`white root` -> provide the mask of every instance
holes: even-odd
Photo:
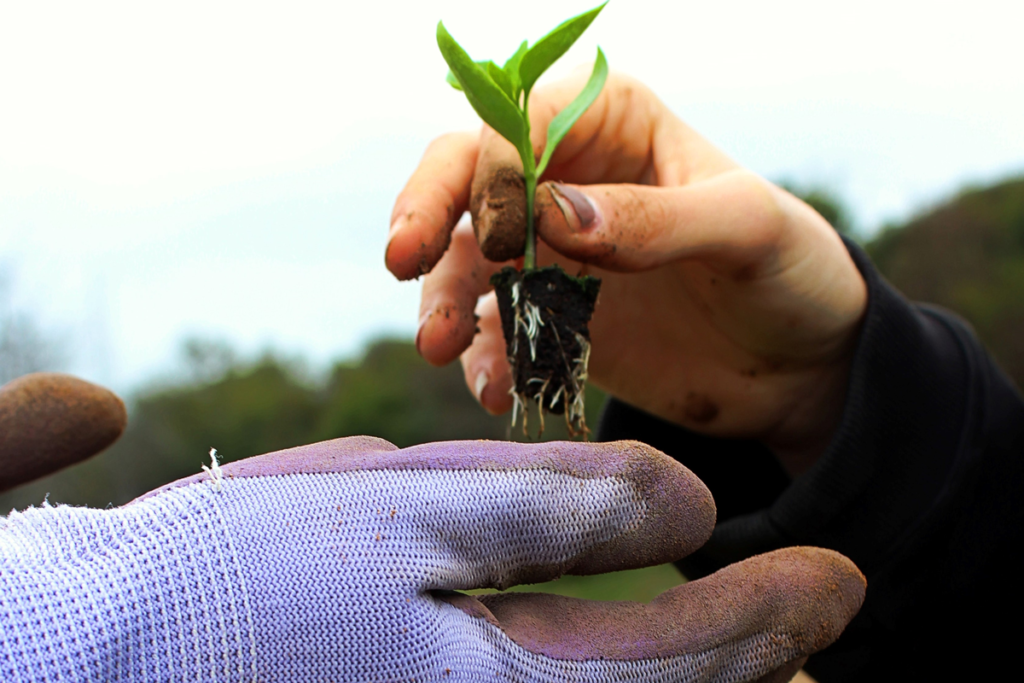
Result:
[[[588,368],[591,345],[581,334],[574,333],[581,350],[580,356],[574,360],[574,367],[570,375],[573,383],[573,390],[574,396],[571,406],[567,405],[566,410],[570,421],[574,424],[578,424],[582,430],[586,433],[584,388],[588,375]]]
[[[514,323],[512,352],[514,356],[518,349],[519,330],[523,329],[530,347],[530,354],[532,362],[536,360],[536,345],[540,330],[545,324],[541,316],[541,311],[537,305],[527,300],[520,307],[520,282],[515,282],[512,287],[512,303],[514,314]]]
[[[527,407],[521,395],[515,391],[515,387],[513,386],[510,392],[513,398],[512,427],[515,427],[520,409],[522,410],[524,417],[524,428],[526,419]]]
[[[538,406],[540,425],[538,437],[543,434],[545,425],[544,422],[544,412],[543,408],[544,402],[544,395],[550,382],[550,378],[546,379],[536,378],[531,378],[527,384],[540,383],[541,386],[537,393],[533,397]]]
[[[560,385],[555,393],[552,397],[550,401],[549,408],[553,410],[564,390],[564,385]]]
[[[560,399],[564,401],[564,415],[569,433],[573,436],[588,433],[585,417],[585,402],[584,389],[587,378],[591,344],[579,332],[574,334],[581,351],[578,357],[571,360],[567,357],[555,326],[551,326],[564,362],[570,386],[563,384],[557,387],[551,397],[546,396],[552,378],[530,378],[526,384],[540,384],[539,390],[529,396],[525,391],[520,393],[513,387],[510,392],[513,397],[512,427],[516,426],[520,412],[522,413],[524,433],[528,433],[528,399],[535,400],[540,412],[540,436],[544,429],[544,408],[546,400],[549,410],[553,410]],[[536,361],[536,350],[541,327],[546,326],[539,307],[522,295],[520,282],[515,282],[510,290],[514,315],[514,330],[510,361],[514,365],[518,349],[519,333],[521,329],[530,347],[530,361]]]

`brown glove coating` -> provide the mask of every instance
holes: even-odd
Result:
[[[127,416],[124,404],[115,394],[99,386],[71,376],[53,373],[35,373],[18,378],[0,388],[0,491],[6,490],[76,463],[100,452],[117,440],[126,426]]]
[[[866,580],[853,563],[837,552],[818,548],[794,547],[763,554],[729,566],[709,576],[668,590],[649,604],[589,601],[545,594],[515,593],[483,596],[479,599],[493,621],[514,641],[529,651],[557,659],[580,660],[606,659],[621,660],[656,659],[707,652],[763,633],[793,652],[790,663],[824,648],[837,638],[859,609],[864,599]]]

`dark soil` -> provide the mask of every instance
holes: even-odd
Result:
[[[557,265],[523,273],[507,266],[490,279],[496,292],[508,356],[515,384],[517,410],[524,411],[524,432],[526,428],[526,408],[531,400],[542,406],[540,428],[543,432],[543,412],[564,415],[571,435],[586,434],[587,430],[583,413],[583,392],[587,375],[590,346],[589,321],[593,312],[600,286],[600,279],[588,276],[577,278],[568,275]],[[536,332],[531,345],[529,332],[531,318],[538,318],[540,323],[533,326]],[[518,284],[518,297],[513,296]]]

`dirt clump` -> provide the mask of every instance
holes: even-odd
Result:
[[[600,279],[589,276],[573,278],[556,265],[523,272],[507,266],[491,278],[497,297],[507,353],[514,381],[513,426],[517,422],[518,412],[522,412],[525,432],[529,401],[538,403],[541,433],[544,412],[563,415],[571,435],[588,434],[584,413],[584,391],[590,352],[589,322],[595,306],[600,287]]]

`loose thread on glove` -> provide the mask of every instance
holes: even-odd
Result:
[[[215,491],[220,491],[223,478],[223,474],[218,461],[216,448],[211,448],[209,453],[211,460],[211,466],[202,465],[202,470],[208,474],[214,486]]]

